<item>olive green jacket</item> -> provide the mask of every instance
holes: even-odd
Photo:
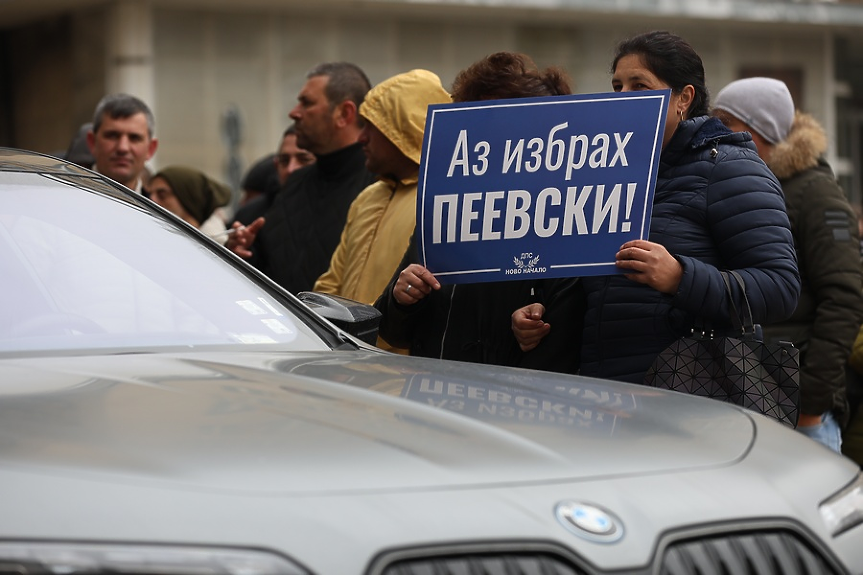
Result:
[[[782,323],[764,327],[765,340],[791,340],[801,351],[801,413],[815,415],[830,411],[844,418],[846,410],[845,385],[845,367],[863,318],[863,269],[861,265],[857,218],[848,200],[823,157],[827,144],[825,132],[811,116],[798,112],[788,137],[775,148],[768,164],[781,183],[794,239],[802,285],[801,293],[796,310],[790,318]]]

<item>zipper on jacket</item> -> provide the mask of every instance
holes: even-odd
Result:
[[[452,290],[450,296],[449,308],[447,312],[447,316],[443,333],[441,341],[440,351],[440,355],[439,359],[443,359],[446,338],[449,324],[453,307],[454,297],[457,285],[453,285]]]

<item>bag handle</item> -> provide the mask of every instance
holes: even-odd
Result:
[[[720,272],[726,287],[726,291],[729,297],[729,301],[733,323],[735,328],[739,330],[744,335],[751,334],[757,338],[757,329],[754,323],[750,305],[746,293],[746,289],[744,280],[738,272],[733,270]],[[742,319],[735,303],[732,288],[728,276],[733,276],[740,288],[744,303]]]

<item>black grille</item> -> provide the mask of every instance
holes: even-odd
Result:
[[[551,555],[523,554],[507,554],[497,553],[493,555],[473,554],[404,560],[390,565],[383,571],[383,575],[587,575],[585,571],[578,569],[559,558]]]
[[[782,531],[766,532],[754,532],[701,538],[677,542],[668,547],[663,557],[661,574],[669,575],[731,574],[738,575],[828,575],[838,573],[823,556],[793,533]]]
[[[652,561],[614,571],[604,571],[601,565],[593,565],[580,556],[577,548],[568,548],[555,543],[514,541],[479,542],[400,549],[383,553],[373,561],[366,575],[600,575],[604,573],[624,575],[841,575],[844,571],[827,550],[821,547],[796,526],[768,520],[760,523],[712,525],[665,534]]]

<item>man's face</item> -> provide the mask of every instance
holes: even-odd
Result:
[[[375,174],[392,177],[396,179],[404,179],[414,175],[419,167],[406,157],[385,135],[370,122],[366,122],[360,133],[358,140],[361,145],[366,156],[366,168]]]
[[[298,169],[314,163],[316,160],[315,156],[310,152],[297,146],[297,139],[296,134],[288,134],[283,139],[280,147],[274,160],[276,164],[277,173],[280,185],[284,185],[289,175]]]
[[[134,189],[145,167],[145,162],[153,156],[157,147],[157,140],[149,136],[146,116],[142,112],[125,118],[111,118],[106,113],[97,133],[89,132],[86,141],[95,160],[95,167],[97,171],[126,186]]]
[[[316,155],[324,154],[332,151],[331,144],[335,134],[335,122],[337,111],[331,104],[325,94],[325,88],[330,78],[326,76],[315,76],[307,80],[298,97],[298,103],[290,113],[290,117],[294,120],[298,146]]]

